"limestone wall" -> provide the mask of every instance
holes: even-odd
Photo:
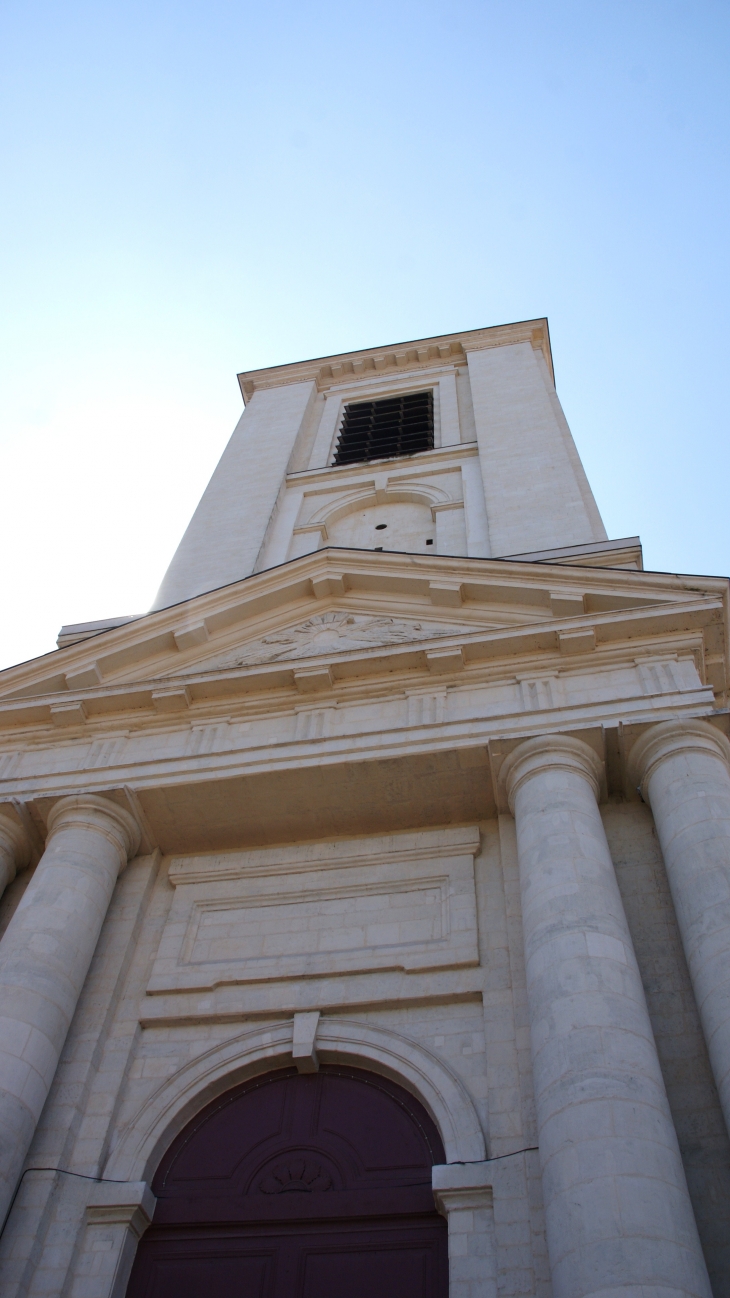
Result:
[[[471,391],[489,523],[491,552],[496,557],[606,539],[606,534],[566,422],[550,380],[535,351],[528,342],[468,353]]]
[[[311,381],[255,393],[238,423],[171,562],[154,603],[153,608],[167,607],[240,579],[252,571],[296,441],[316,389]]]
[[[21,1185],[0,1249],[0,1290],[7,1295],[110,1293],[109,1259],[119,1254],[119,1221],[97,1207],[99,1177],[114,1201],[113,1183],[138,1184],[150,1179],[165,1147],[188,1118],[214,1095],[249,1074],[291,1061],[292,1013],[313,1007],[322,1011],[316,1045],[323,1061],[344,1060],[386,1070],[416,1091],[440,1121],[450,1162],[488,1157],[493,1191],[495,1248],[500,1295],[550,1294],[537,1154],[514,820],[506,814],[476,826],[209,856],[136,858],[119,881],[46,1107]],[[709,1068],[650,811],[640,803],[609,803],[601,810],[637,955],[696,1216],[716,1296],[727,1291],[730,1269],[723,1217],[730,1202],[730,1150]],[[248,970],[239,928],[254,901],[262,918],[271,888],[285,904],[278,916],[260,926],[260,943],[277,945],[288,923],[294,936],[276,962],[258,951]],[[228,981],[239,1007],[216,1000],[211,987]],[[306,978],[300,966],[306,948],[321,952]],[[302,926],[309,935],[297,957],[296,933]],[[11,889],[5,907],[18,902]]]

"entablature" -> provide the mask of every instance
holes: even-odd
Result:
[[[372,348],[241,373],[238,378],[244,401],[248,401],[257,389],[276,387],[295,382],[314,381],[321,392],[349,377],[372,373],[382,374],[403,369],[428,371],[432,366],[442,366],[447,359],[453,363],[465,363],[468,351],[527,342],[543,352],[552,378],[553,368],[547,318],[526,321],[417,340],[392,346]]]
[[[301,696],[316,695],[337,705],[387,696],[395,690],[421,686],[437,677],[442,684],[471,688],[531,671],[568,675],[580,670],[596,676],[644,657],[670,657],[679,654],[692,658],[701,686],[708,680],[706,644],[723,608],[709,601],[697,601],[679,606],[670,605],[626,610],[618,621],[614,611],[482,631],[443,629],[439,636],[414,632],[414,640],[295,659],[284,652],[282,661],[235,664],[120,684],[99,685],[25,696],[0,702],[0,731],[21,731],[29,738],[40,730],[104,729],[117,724],[147,726],[156,731],[159,718],[185,714],[193,721],[216,716],[222,709],[245,716],[250,710],[280,711]]]
[[[245,834],[286,835],[281,823],[287,798],[307,818],[339,785],[343,805],[370,790],[371,805],[390,806],[387,771],[398,769],[412,792],[396,814],[426,817],[425,824],[485,815],[479,766],[489,744],[540,733],[610,729],[678,716],[712,716],[726,707],[727,582],[716,579],[522,562],[328,550],[313,554],[179,606],[157,612],[0,676],[0,800],[49,806],[65,793],[134,791],[148,806],[161,847],[196,834],[203,841],[216,807],[240,796],[251,824],[242,825],[243,811],[226,809],[220,831],[227,843]],[[347,816],[341,807],[331,822],[332,833],[347,832]],[[437,770],[449,795],[431,780]],[[299,787],[309,790],[304,804],[297,803]]]

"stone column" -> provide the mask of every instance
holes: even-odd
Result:
[[[449,1298],[497,1298],[497,1276],[494,1234],[494,1218],[491,1170],[488,1163],[435,1165],[432,1170],[432,1184],[437,1207],[448,1222],[449,1280]]]
[[[730,743],[711,724],[698,720],[662,722],[645,732],[631,751],[629,771],[652,810],[667,872],[681,936],[727,1128],[730,1134]]]
[[[99,796],[73,796],[56,803],[49,817],[46,850],[0,943],[0,1221],[4,1217],[13,1196],[86,977],[117,877],[139,845],[139,830],[130,814]]]
[[[22,869],[28,863],[30,856],[30,850],[25,834],[21,828],[4,815],[0,814],[0,897],[8,885],[14,880],[18,869]]]
[[[523,742],[506,760],[500,775],[516,822],[534,1082],[549,1254],[555,1298],[585,1298],[589,1295],[710,1295],[710,1289],[633,948],[597,803],[602,764],[587,744],[566,737],[551,736]]]

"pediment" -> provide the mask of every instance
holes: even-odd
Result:
[[[667,574],[522,562],[329,550],[306,556],[168,609],[160,610],[0,674],[0,698],[12,724],[24,724],[58,711],[59,726],[117,707],[112,694],[129,709],[150,707],[158,685],[168,691],[177,680],[197,698],[195,681],[246,676],[250,688],[294,688],[298,669],[312,673],[317,659],[351,678],[361,658],[368,674],[378,670],[449,671],[463,649],[463,663],[553,653],[561,660],[592,645],[627,644],[684,631],[706,637],[707,676],[725,670],[724,626],[727,583],[715,578],[680,578]],[[211,692],[201,683],[199,694],[208,698]]]
[[[198,672],[216,672],[271,663],[294,662],[322,656],[331,657],[390,645],[416,643],[441,637],[457,635],[464,630],[464,619],[446,622],[402,617],[384,614],[378,615],[338,609],[331,609],[276,629],[197,662],[194,669]],[[179,663],[175,663],[173,674],[179,673]],[[189,662],[188,671],[194,666]]]

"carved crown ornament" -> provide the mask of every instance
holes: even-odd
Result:
[[[325,1168],[316,1160],[303,1157],[291,1157],[276,1165],[257,1185],[258,1192],[269,1195],[322,1192],[333,1189],[332,1178]]]

